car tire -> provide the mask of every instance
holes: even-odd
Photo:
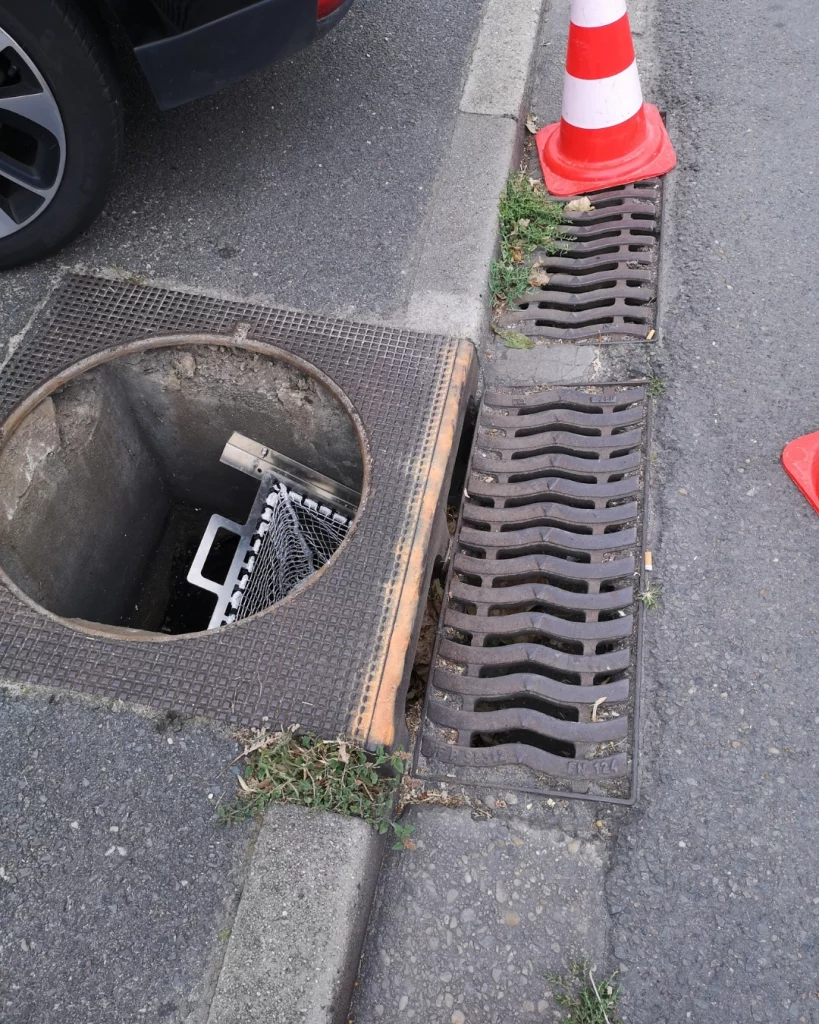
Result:
[[[123,144],[122,100],[104,36],[71,0],[0,0],[0,145],[0,270],[27,263],[57,251],[85,229],[99,213],[119,162]]]

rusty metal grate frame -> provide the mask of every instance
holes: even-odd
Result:
[[[646,454],[649,449],[653,422],[653,404],[645,393],[646,380],[638,380],[590,386],[544,386],[540,388],[506,388],[500,393],[507,398],[522,403],[551,392],[567,395],[600,395],[640,390],[643,411],[639,469],[638,512],[635,521],[638,536],[634,545],[634,598],[631,603],[634,625],[630,646],[631,659],[628,674],[629,690],[627,700],[615,706],[628,708],[626,751],[628,771],[608,782],[571,782],[510,761],[491,766],[473,766],[435,758],[429,748],[430,732],[438,730],[429,717],[431,705],[446,692],[436,688],[436,676],[442,669],[445,679],[448,671],[441,663],[440,653],[448,631],[449,610],[465,518],[465,510],[475,469],[476,451],[481,449],[481,424],[487,401],[492,402],[492,392],[484,395],[472,448],[465,492],[460,511],[452,558],[448,570],[437,638],[433,652],[421,726],[413,754],[413,775],[423,781],[440,782],[470,788],[520,792],[563,799],[570,798],[630,806],[636,802],[638,783],[638,750],[645,608],[636,596],[645,576],[644,565],[649,464]],[[491,516],[498,517],[497,510],[487,509]]]
[[[499,317],[499,325],[540,341],[574,341],[587,344],[632,343],[656,338],[663,207],[663,181],[656,178],[588,195],[596,210],[567,214],[569,240],[565,244],[565,251],[554,255],[534,253],[550,276],[549,283],[540,288],[531,288]]]
[[[298,355],[330,377],[352,401],[364,425],[370,482],[355,527],[330,570],[262,616],[208,634],[137,642],[91,633],[46,613],[0,581],[0,681],[70,689],[92,696],[120,699],[162,710],[205,715],[232,727],[298,725],[329,737],[345,734],[370,746],[403,741],[403,700],[437,541],[438,520],[467,403],[475,385],[476,357],[471,343],[385,326],[355,323],[262,305],[72,273],[62,282],[0,374],[0,442],[8,416],[43,384],[79,361],[127,344],[161,336],[218,335],[225,345],[247,339]]]

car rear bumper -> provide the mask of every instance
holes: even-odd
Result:
[[[255,4],[191,30],[136,47],[134,52],[161,109],[168,109],[212,93],[298,51],[335,25],[351,6],[352,0],[346,0],[339,9],[318,22],[312,0],[260,0]]]
[[[317,22],[317,35],[321,36],[332,29],[346,14],[352,5],[353,0],[345,0],[337,10]]]

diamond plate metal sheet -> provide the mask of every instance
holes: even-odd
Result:
[[[610,386],[486,392],[481,405],[430,676],[416,774],[421,777],[628,803],[634,798],[638,655],[636,588],[640,574],[646,399],[644,387]]]
[[[257,305],[73,274],[62,283],[0,375],[0,424],[37,388],[85,357],[137,340],[176,334],[209,333],[283,348],[315,365],[346,393],[363,421],[369,450],[369,486],[354,529],[334,564],[307,588],[258,618],[203,635],[155,640],[125,640],[87,633],[33,606],[0,582],[0,680],[74,690],[97,697],[118,698],[165,710],[206,715],[234,727],[299,725],[329,737],[344,734],[371,745],[402,740],[403,698],[432,565],[439,509],[443,507],[461,424],[476,372],[472,344],[388,327],[354,323]]]

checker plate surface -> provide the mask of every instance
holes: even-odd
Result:
[[[415,640],[407,622],[427,584],[432,537],[430,510],[442,504],[460,423],[475,367],[472,344],[395,328],[355,323],[257,305],[73,274],[62,283],[0,375],[0,423],[37,388],[85,357],[129,342],[177,333],[241,336],[291,352],[318,367],[347,394],[365,425],[371,482],[354,531],[332,567],[302,592],[259,618],[204,635],[151,641],[124,640],[88,634],[36,609],[0,582],[0,680],[68,689],[179,712],[202,714],[236,727],[299,725],[329,737],[346,734],[370,745],[391,740],[388,719],[401,731],[400,680]],[[379,718],[381,699],[390,704]]]

